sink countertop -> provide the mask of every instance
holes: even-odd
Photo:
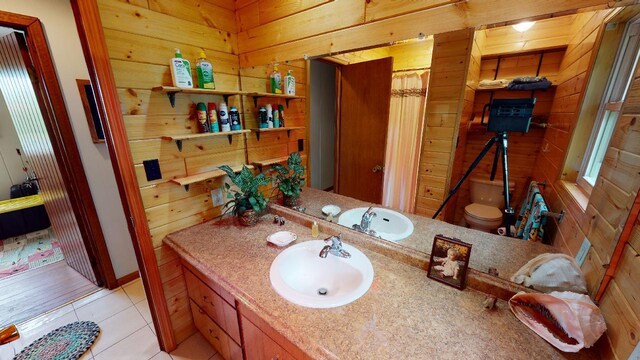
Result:
[[[564,354],[554,348],[514,317],[505,301],[498,301],[496,309],[491,311],[485,310],[482,305],[485,295],[472,290],[460,291],[427,278],[425,271],[362,248],[358,248],[369,257],[375,272],[373,284],[366,294],[354,302],[344,306],[330,309],[314,309],[297,306],[280,297],[270,286],[269,271],[272,262],[283,249],[267,244],[266,236],[277,231],[288,230],[299,235],[295,244],[312,239],[310,229],[292,221],[280,227],[271,223],[272,215],[266,215],[258,225],[248,228],[239,226],[229,217],[199,225],[168,235],[164,241],[186,261],[217,283],[251,309],[277,331],[311,357],[319,359],[419,359],[448,358],[477,359],[597,359],[595,351],[583,351],[577,354]]]
[[[441,221],[418,215],[400,212],[411,220],[414,226],[414,231],[408,238],[394,243],[428,254],[432,253],[433,237],[438,234],[457,238],[472,245],[470,268],[486,273],[491,266],[498,270],[500,278],[507,279],[531,259],[539,254],[551,252],[560,252],[555,247],[539,243],[504,237],[498,235],[458,226]],[[336,224],[340,215],[347,210],[359,207],[367,207],[371,206],[385,208],[384,206],[374,204],[337,194],[311,188],[305,187],[301,194],[299,206],[306,207],[305,213],[314,217],[327,218],[322,214],[321,207],[331,204],[341,207],[341,213],[333,219]]]

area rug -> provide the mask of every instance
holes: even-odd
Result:
[[[81,321],[79,322],[74,322],[54,330],[35,341],[15,356],[14,360],[75,360],[80,358],[92,345],[100,332],[100,329],[96,323],[89,321]]]
[[[60,244],[56,239],[50,228],[43,230],[20,236],[9,238],[4,240],[0,240],[0,279],[28,270],[53,263],[64,259]]]

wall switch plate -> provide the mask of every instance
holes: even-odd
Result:
[[[218,188],[210,191],[211,195],[212,203],[214,207],[222,206],[224,203],[224,198],[223,193],[221,188]]]
[[[586,258],[591,245],[590,241],[585,237],[579,250],[576,256],[576,261],[581,268]]]
[[[152,160],[144,160],[143,163],[147,181],[151,181],[160,179],[163,177],[162,176],[158,159],[154,159]]]
[[[303,152],[304,150],[304,139],[298,139],[297,143],[298,147],[298,152]]]

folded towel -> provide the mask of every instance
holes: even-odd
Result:
[[[481,80],[478,84],[478,88],[481,89],[499,89],[506,88],[509,83],[509,81],[505,79],[499,79],[495,80]]]
[[[545,77],[519,77],[514,79],[508,84],[507,88],[511,90],[545,90],[552,86],[552,83]]]

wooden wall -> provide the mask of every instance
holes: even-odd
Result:
[[[472,28],[449,33],[435,35],[425,117],[426,123],[424,128],[419,168],[418,188],[416,202],[416,213],[421,215],[432,216],[440,205],[447,193],[450,185],[453,166],[455,146],[461,119],[464,111],[465,95],[467,88],[467,76],[474,40],[474,32]]]
[[[462,7],[452,0],[398,1],[377,0],[365,1],[339,0],[278,1],[274,0],[242,0],[237,2],[238,32],[238,45],[241,56],[240,60],[243,67],[295,59],[302,59],[304,55],[313,56],[326,55],[382,45],[417,37],[420,32],[428,35],[448,32],[488,24],[492,24],[543,15],[567,11],[593,6],[606,6],[607,0],[583,0],[567,2],[548,0],[533,2],[518,2],[503,0],[489,2],[482,0],[469,0]]]
[[[629,215],[630,209],[640,189],[640,121],[640,66],[637,66],[630,89],[623,107],[621,116],[618,120],[595,186],[589,201],[586,215],[589,220],[585,223],[589,238],[593,246],[592,251],[597,254],[604,264],[608,264],[622,229]],[[624,247],[623,253],[617,269],[600,302],[601,309],[607,322],[607,340],[610,351],[603,351],[606,359],[627,359],[640,339],[640,273],[640,218],[635,220],[633,231],[628,243]]]
[[[183,187],[169,182],[173,178],[196,174],[215,169],[219,164],[238,165],[287,155],[298,148],[298,139],[302,139],[306,151],[308,144],[305,130],[292,132],[289,138],[286,131],[262,134],[259,142],[254,132],[234,136],[231,145],[226,137],[211,137],[184,141],[181,152],[173,141],[161,140],[162,136],[190,134],[198,132],[194,117],[195,102],[223,102],[222,96],[176,94],[175,108],[171,106],[165,93],[150,91],[154,87],[172,84],[168,60],[173,57],[174,48],[180,48],[185,59],[190,59],[194,76],[195,61],[203,48],[213,65],[217,89],[266,92],[270,67],[262,66],[240,69],[237,53],[237,28],[234,1],[147,0],[124,2],[113,0],[99,0],[99,7],[112,66],[121,104],[139,186],[158,262],[176,340],[180,342],[195,332],[179,258],[161,242],[167,234],[220,216],[222,209],[211,204],[210,190],[220,187],[225,179],[219,178],[192,184],[187,192]],[[227,106],[236,106],[240,112],[244,128],[258,127],[252,98],[245,96],[231,96]],[[293,100],[285,111],[286,126],[306,126],[306,108],[304,100]],[[306,94],[306,62],[298,61],[281,65],[280,70],[284,74],[291,69],[297,81],[297,95]],[[162,175],[160,180],[147,181],[142,162],[158,158]],[[261,98],[259,105],[270,101]]]

